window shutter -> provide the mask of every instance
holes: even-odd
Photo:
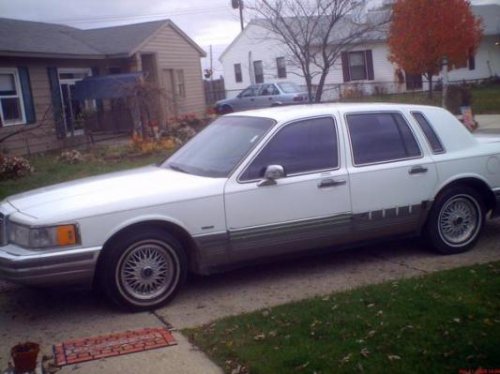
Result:
[[[56,67],[48,67],[47,69],[51,94],[54,118],[57,138],[61,139],[65,137],[66,133],[64,124],[63,111],[63,106],[60,91],[59,81],[57,69]]]
[[[25,116],[26,116],[26,123],[29,124],[36,122],[36,116],[34,104],[30,82],[29,75],[29,71],[27,67],[18,67],[18,71],[23,99]]]
[[[342,52],[341,54],[342,68],[343,74],[343,78],[344,82],[348,82],[352,79],[350,79],[350,75],[348,61],[348,53],[346,52]]]
[[[104,111],[103,100],[101,99],[96,99],[96,105],[97,111],[98,113],[102,113]],[[91,68],[92,76],[98,76],[99,74],[99,68],[97,67],[93,67]]]
[[[367,72],[368,80],[374,80],[374,73],[373,60],[372,51],[370,50],[366,50],[365,53],[366,62],[367,68]]]

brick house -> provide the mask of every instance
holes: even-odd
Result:
[[[205,52],[170,20],[166,20],[104,28],[84,30],[62,25],[0,18],[0,139],[26,126],[35,129],[12,137],[0,144],[0,151],[15,153],[41,152],[80,141],[84,138],[77,119],[79,114],[86,109],[97,112],[106,112],[113,103],[109,100],[91,99],[82,101],[75,99],[75,85],[86,78],[100,76],[116,80],[129,76],[134,72],[141,72],[146,80],[158,86],[163,94],[155,98],[159,111],[156,120],[163,125],[169,117],[189,113],[203,114],[205,110],[205,103],[200,58],[205,56]]]

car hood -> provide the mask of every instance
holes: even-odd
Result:
[[[132,170],[82,179],[42,188],[11,196],[6,199],[10,204],[25,216],[46,221],[59,221],[146,207],[222,194],[225,178],[210,178],[191,175],[156,166],[151,166]]]

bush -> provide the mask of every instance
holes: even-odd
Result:
[[[8,155],[0,154],[0,180],[14,179],[26,176],[31,174],[34,170],[29,161],[23,157],[19,156],[12,156]]]

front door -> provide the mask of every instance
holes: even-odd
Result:
[[[225,201],[227,225],[230,236],[233,260],[240,260],[291,252],[311,247],[332,244],[332,239],[346,234],[350,227],[350,193],[344,162],[340,156],[337,125],[332,117],[319,117],[290,123],[280,129],[238,175],[233,176],[227,183],[225,189]],[[275,180],[275,184],[262,183],[264,172],[268,165],[281,165],[285,172],[285,176]]]

